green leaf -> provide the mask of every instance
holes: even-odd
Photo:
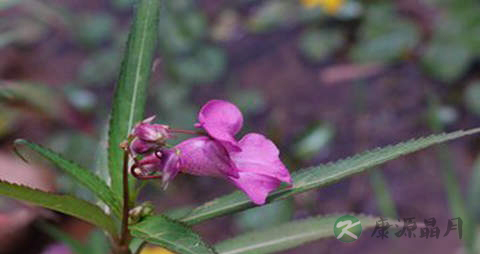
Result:
[[[251,232],[227,240],[215,245],[215,249],[221,254],[243,254],[252,253],[259,254],[272,253],[290,249],[308,242],[320,239],[334,236],[333,226],[336,220],[344,214],[320,216],[307,219],[299,220],[286,223],[263,230]],[[363,215],[353,215],[361,221],[362,229],[364,229],[376,226],[376,218]]]
[[[0,3],[0,10],[4,10],[8,8],[10,8],[21,3],[23,1],[17,0],[6,0],[1,2]]]
[[[446,146],[440,146],[436,148],[436,150],[438,159],[441,164],[440,170],[442,175],[444,184],[449,208],[452,216],[458,216],[462,218],[467,218],[466,212],[466,208],[463,196],[461,192],[460,184],[455,173],[455,168],[453,159],[450,154],[452,154]]]
[[[293,150],[296,157],[303,160],[311,160],[314,156],[319,154],[322,149],[326,149],[334,137],[335,133],[335,129],[333,125],[327,122],[325,123],[316,123],[305,131],[298,140],[293,146]]]
[[[110,247],[110,241],[106,235],[102,232],[99,230],[95,230],[89,234],[87,244],[89,250],[88,254],[95,253],[109,253]]]
[[[288,199],[277,202],[253,208],[237,214],[234,216],[235,222],[237,228],[242,231],[255,230],[266,228],[283,223],[287,222],[291,220],[294,212],[293,201],[292,199]]]
[[[136,1],[137,0],[112,0],[111,3],[115,8],[122,10],[126,9],[132,6]]]
[[[369,176],[369,181],[374,193],[375,199],[377,203],[377,208],[381,213],[382,215],[393,218],[398,218],[395,203],[392,197],[385,178],[382,172],[378,170],[372,170]]]
[[[62,119],[62,122],[68,116],[67,113],[63,95],[59,94],[57,91],[42,84],[36,83],[13,82],[1,80],[0,83],[0,104],[6,104],[11,103],[15,105],[21,104],[26,106],[31,109],[44,115],[51,119]]]
[[[439,80],[447,83],[456,81],[464,74],[475,57],[474,53],[476,46],[472,48],[468,45],[468,40],[473,37],[474,31],[466,26],[461,20],[446,13],[442,19],[442,22],[438,22],[434,28],[434,33],[423,54],[420,62],[422,66],[430,75]]]
[[[465,105],[470,111],[478,116],[480,116],[480,100],[478,100],[478,99],[480,95],[480,81],[476,81],[469,83],[463,94]]]
[[[480,156],[477,156],[474,163],[473,168],[470,179],[467,198],[467,208],[468,210],[472,215],[477,222],[480,221],[480,203],[476,201],[480,200]]]
[[[310,29],[302,33],[299,39],[299,49],[302,54],[309,60],[313,62],[318,62],[323,60],[327,57],[333,54],[339,50],[344,44],[345,40],[341,32],[337,30],[329,29]]]
[[[141,252],[141,248],[147,243],[142,239],[136,238],[134,238],[130,241],[129,248],[131,252],[132,253],[136,254]]]
[[[466,253],[475,253],[475,250],[478,250],[478,245],[480,241],[478,241],[478,235],[477,226],[479,221],[480,209],[480,205],[478,201],[480,194],[480,157],[477,156],[473,166],[473,171],[470,177],[469,186],[467,195],[466,212],[468,214],[470,221],[466,226],[465,233],[465,246],[468,252]]]
[[[121,57],[120,51],[114,48],[103,50],[101,51],[97,50],[84,61],[79,68],[78,74],[78,78],[83,85],[105,86],[109,84],[111,79],[112,81],[117,74],[117,70]]]
[[[165,216],[151,216],[141,222],[130,227],[132,236],[142,239],[150,243],[161,246],[178,253],[187,254],[215,253],[213,249],[203,241],[199,235],[194,232],[187,226],[179,222],[170,219]]]
[[[0,195],[16,199],[40,206],[76,217],[99,227],[105,230],[113,236],[115,235],[116,229],[115,225],[111,217],[104,213],[100,208],[95,205],[80,199],[67,195],[61,195],[42,191],[0,180]]]
[[[113,36],[115,28],[115,19],[112,15],[107,12],[92,12],[80,13],[74,16],[72,20],[73,22],[70,27],[71,31],[75,31],[74,35],[79,42],[88,47],[92,48],[97,47],[108,39]]]
[[[452,154],[446,146],[439,146],[436,150],[438,159],[441,164],[440,170],[441,170],[443,181],[445,188],[450,213],[452,217],[457,217],[464,218],[464,220],[470,222],[465,227],[464,232],[466,232],[464,240],[464,245],[466,249],[466,253],[474,253],[475,234],[477,225],[468,208],[465,204],[465,201],[461,192],[460,183],[455,173],[454,158],[450,155]]]
[[[25,140],[20,139],[15,141],[15,146],[24,145],[43,156],[78,182],[84,186],[97,196],[102,201],[107,204],[116,216],[120,217],[121,212],[120,207],[120,202],[109,188],[106,183],[97,176],[88,170],[83,168],[77,164],[64,158],[59,154],[38,145]]]
[[[160,9],[160,0],[142,0],[138,2],[135,16],[128,39],[125,53],[121,67],[119,78],[114,96],[110,122],[108,155],[112,189],[116,195],[120,196],[122,192],[122,163],[123,151],[119,147],[120,143],[125,140],[135,123],[140,121],[144,116],[144,111],[146,99],[146,95],[158,33],[158,24]],[[133,186],[133,177],[130,182]]]
[[[331,184],[340,180],[362,172],[369,168],[379,165],[402,156],[428,147],[433,145],[480,132],[480,128],[464,131],[458,131],[446,134],[439,134],[412,140],[362,153],[346,159],[340,160],[334,163],[323,164],[318,166],[304,169],[292,174],[293,182],[293,186],[289,187],[283,187],[271,193],[266,202],[272,202],[278,200],[284,199],[293,195]],[[242,192],[237,191],[233,193],[216,199],[205,204],[191,211],[189,215],[181,218],[182,221],[188,224],[195,224],[216,217],[244,210],[255,206]]]
[[[195,50],[195,47],[201,44],[207,30],[207,20],[205,16],[195,8],[193,2],[187,3],[188,2],[180,3],[182,1],[166,1],[165,6],[162,10],[159,26],[159,30],[162,35],[159,39],[159,45],[164,56],[187,54],[193,50]]]
[[[468,48],[460,42],[455,41],[451,42],[447,42],[438,40],[432,40],[421,60],[423,66],[429,74],[443,82],[452,82],[460,78],[467,70],[474,57],[469,48]]]
[[[356,62],[362,63],[371,62],[377,62],[388,63],[396,60],[409,53],[417,45],[420,40],[420,34],[416,25],[411,21],[396,14],[395,7],[389,2],[387,3],[373,5],[368,8],[365,15],[365,20],[360,28],[359,39],[350,52],[350,57]],[[389,19],[392,22],[384,22]]]
[[[197,51],[185,58],[179,58],[172,61],[172,69],[176,76],[188,82],[203,83],[212,82],[219,78],[225,69],[226,61],[226,56],[222,49],[209,46],[205,46],[198,49]]]
[[[250,31],[257,33],[268,32],[280,27],[286,26],[288,22],[294,19],[294,14],[291,10],[296,10],[294,3],[290,1],[267,1],[262,5],[258,7],[253,15],[251,15],[248,21],[247,26]]]

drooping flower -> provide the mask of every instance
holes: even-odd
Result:
[[[279,158],[279,151],[275,144],[264,136],[256,133],[249,133],[238,141],[234,137],[240,130],[243,124],[243,117],[240,111],[234,104],[221,100],[211,100],[202,107],[198,116],[198,122],[195,127],[204,129],[207,134],[187,139],[171,149],[164,148],[166,139],[171,137],[168,131],[175,131],[163,125],[150,124],[153,118],[148,119],[136,126],[132,135],[134,139],[130,144],[130,148],[135,153],[139,153],[141,158],[137,160],[132,171],[134,175],[143,179],[162,177],[165,184],[171,180],[180,172],[196,175],[218,177],[226,179],[245,192],[250,199],[256,204],[264,204],[269,193],[280,186],[281,182],[292,183],[290,174]],[[152,173],[161,173],[153,177]],[[139,145],[134,142],[141,142]]]
[[[180,152],[180,165],[182,172],[183,172],[195,175],[219,177],[227,176],[238,177],[238,170],[231,159],[227,150],[223,147],[221,143],[207,136],[196,137],[188,139],[177,145],[176,147]]]
[[[185,141],[176,146],[180,151],[180,170],[185,173],[197,175],[212,176],[225,178],[230,181],[247,194],[252,201],[257,204],[264,204],[269,192],[279,187],[282,182],[291,183],[290,174],[279,158],[279,151],[273,143],[260,134],[250,133],[243,137],[238,143],[242,151],[228,151],[217,141],[209,137],[202,137],[192,138]]]
[[[184,141],[176,146],[180,153],[180,170],[185,173],[226,178],[247,194],[255,204],[264,204],[269,192],[279,187],[282,182],[291,183],[290,174],[279,158],[279,151],[274,143],[260,134],[254,133],[246,134],[238,143],[233,137],[241,128],[243,119],[240,112],[236,106],[226,101],[215,100],[209,102],[200,110],[199,117],[200,124],[210,136],[192,138]],[[229,116],[228,112],[233,112]],[[222,117],[227,120],[222,121]]]

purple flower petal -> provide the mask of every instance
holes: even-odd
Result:
[[[239,142],[242,151],[238,152],[230,152],[229,154],[239,171],[239,178],[235,179],[229,178],[235,185],[246,193],[255,204],[264,204],[269,192],[279,187],[281,182],[292,183],[291,178],[288,171],[279,158],[279,152],[274,143],[260,134],[250,133],[243,137]]]
[[[264,204],[269,192],[277,188],[282,182],[291,183],[291,178],[288,171],[279,158],[279,151],[272,141],[259,134],[251,133],[242,138],[238,143],[242,150],[239,152],[228,152],[221,144],[210,138],[205,136],[188,139],[176,146],[180,153],[180,168],[182,172],[197,175],[209,176],[226,178],[247,194],[255,204]]]
[[[201,109],[198,118],[200,122],[194,126],[204,128],[210,136],[224,145],[227,150],[232,151],[240,151],[241,149],[234,137],[234,136],[241,128],[243,124],[243,117],[239,109],[233,104],[229,102],[221,100],[209,100]]]
[[[155,144],[153,143],[144,141],[138,138],[135,138],[130,144],[130,151],[132,151],[134,156],[136,156],[140,154],[144,154],[146,153],[155,147]]]
[[[163,149],[159,152],[161,153],[162,166],[161,164],[162,172],[162,180],[163,184],[165,184],[172,180],[178,173],[180,170],[180,159],[175,149]]]
[[[149,172],[143,172],[146,173],[152,173],[161,170],[162,162],[163,161],[154,154],[149,154],[151,155],[146,156],[143,158],[138,162],[138,166],[147,171]]]
[[[177,145],[175,148],[179,150],[180,164],[181,171],[189,174],[206,176],[223,177],[227,176],[238,177],[237,169],[229,157],[227,152],[223,146],[211,138],[204,136],[197,137],[188,139]]]
[[[279,151],[273,142],[261,134],[253,133],[249,133],[242,138],[239,142],[242,152],[229,152],[230,156],[239,170],[242,171],[246,171],[273,177],[282,182],[291,183],[291,178],[288,170],[281,161],[279,157]]]
[[[250,199],[257,205],[263,205],[266,201],[266,197],[268,196],[269,192],[278,188],[281,183],[278,179],[265,175],[252,172],[244,171],[245,172],[239,171],[239,178],[230,178],[229,180],[235,184],[238,188],[245,192]]]

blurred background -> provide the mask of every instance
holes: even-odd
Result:
[[[480,126],[480,2],[473,0],[370,0],[166,0],[161,15],[158,56],[155,60],[147,108],[147,116],[155,114],[158,122],[180,129],[192,129],[199,109],[206,101],[216,98],[230,100],[240,107],[246,119],[242,134],[261,131],[279,145],[282,159],[291,171],[346,157],[362,151],[433,133]],[[0,178],[59,193],[73,192],[87,200],[93,198],[45,161],[25,151],[30,163],[26,164],[11,152],[15,138],[24,138],[43,144],[103,176],[106,171],[105,161],[98,160],[106,150],[105,136],[112,95],[132,15],[133,0],[0,0]],[[480,139],[473,136],[390,162],[379,168],[316,191],[311,191],[281,202],[203,223],[195,227],[211,244],[243,232],[263,228],[286,221],[324,214],[353,212],[401,219],[392,223],[388,240],[371,237],[372,230],[365,231],[358,242],[346,244],[333,239],[317,241],[285,253],[465,253],[465,248],[473,246],[480,207],[476,200],[480,192]],[[105,253],[107,244],[100,234],[89,226],[64,215],[29,206],[0,197],[0,253],[39,253],[66,234],[97,247],[98,253]],[[154,203],[157,213],[181,207],[186,209],[232,191],[234,187],[222,180],[181,175],[164,192],[159,182],[151,181],[140,196]],[[442,234],[439,239],[421,239],[418,228],[416,238],[394,236],[407,217],[415,217],[418,222],[435,217]],[[444,237],[448,218],[463,218],[463,241],[459,240],[456,230]]]

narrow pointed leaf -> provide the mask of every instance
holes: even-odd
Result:
[[[480,128],[464,131],[458,131],[446,134],[439,134],[412,140],[394,145],[365,152],[346,159],[301,170],[292,174],[293,182],[293,186],[280,188],[269,195],[267,202],[271,202],[283,199],[299,193],[331,184],[340,180],[362,172],[369,168],[379,165],[402,156],[428,147],[437,144],[480,132]],[[228,195],[218,198],[203,205],[191,211],[187,216],[181,217],[180,220],[188,224],[195,224],[216,217],[241,211],[255,206],[242,192],[237,191]]]
[[[22,82],[16,82],[0,80],[0,104],[7,103],[11,103],[15,105],[19,104],[25,106],[30,109],[45,116],[50,119],[56,119],[64,121],[67,119],[71,119],[72,112],[68,111],[64,96],[58,93],[58,90],[53,89],[43,84]]]
[[[115,235],[116,230],[115,225],[111,217],[106,214],[97,206],[86,201],[67,195],[62,195],[46,192],[15,184],[6,182],[0,180],[0,195],[19,200],[60,212],[73,216],[93,224],[105,230],[112,235]]]
[[[28,141],[19,139],[15,141],[15,145],[24,145],[43,156],[64,172],[74,179],[74,180],[88,189],[93,193],[102,201],[107,204],[116,216],[120,216],[120,202],[113,193],[104,181],[100,179],[97,175],[75,163],[64,158],[61,155],[41,146]]]
[[[336,220],[343,215],[338,214],[336,215],[320,216],[286,223],[263,230],[259,231],[250,232],[222,242],[216,245],[215,248],[219,254],[261,254],[274,253],[296,247],[309,242],[325,238],[334,237],[333,227]],[[376,226],[376,218],[363,215],[353,215],[361,221],[362,230]],[[360,237],[369,237],[362,234]]]
[[[140,0],[137,4],[136,12],[133,23],[131,27],[115,93],[113,102],[110,122],[108,155],[112,189],[116,195],[120,196],[122,192],[122,160],[123,152],[119,146],[122,141],[126,140],[129,132],[137,121],[138,123],[144,116],[144,112],[147,88],[149,81],[154,53],[158,34],[158,22],[160,10],[160,0]],[[133,183],[133,179],[131,179],[131,184]]]
[[[390,188],[382,172],[377,170],[371,170],[369,177],[369,181],[373,191],[377,205],[377,209],[380,211],[383,216],[394,218],[398,218],[395,203],[392,197]]]
[[[164,247],[177,253],[188,254],[202,254],[215,253],[213,249],[201,239],[201,237],[184,224],[170,219],[165,216],[151,216],[141,222],[130,227],[132,236],[146,241],[150,243]]]
[[[477,156],[473,166],[473,170],[470,177],[465,209],[469,219],[471,223],[465,224],[465,245],[468,253],[475,253],[474,251],[477,247],[475,246],[478,241],[478,233],[477,226],[479,221],[480,211],[480,205],[478,201],[480,192],[480,157]]]
[[[459,217],[466,221],[470,222],[464,226],[465,237],[463,238],[464,246],[466,250],[466,253],[475,253],[475,237],[477,225],[465,202],[466,201],[463,197],[460,185],[461,184],[456,175],[455,170],[455,162],[447,146],[441,146],[436,147],[436,150],[438,159],[441,164],[440,170],[442,174],[443,182],[450,212],[452,218]]]
[[[143,239],[135,238],[133,238],[130,243],[129,246],[130,251],[135,254],[140,253],[141,249],[146,243]]]

